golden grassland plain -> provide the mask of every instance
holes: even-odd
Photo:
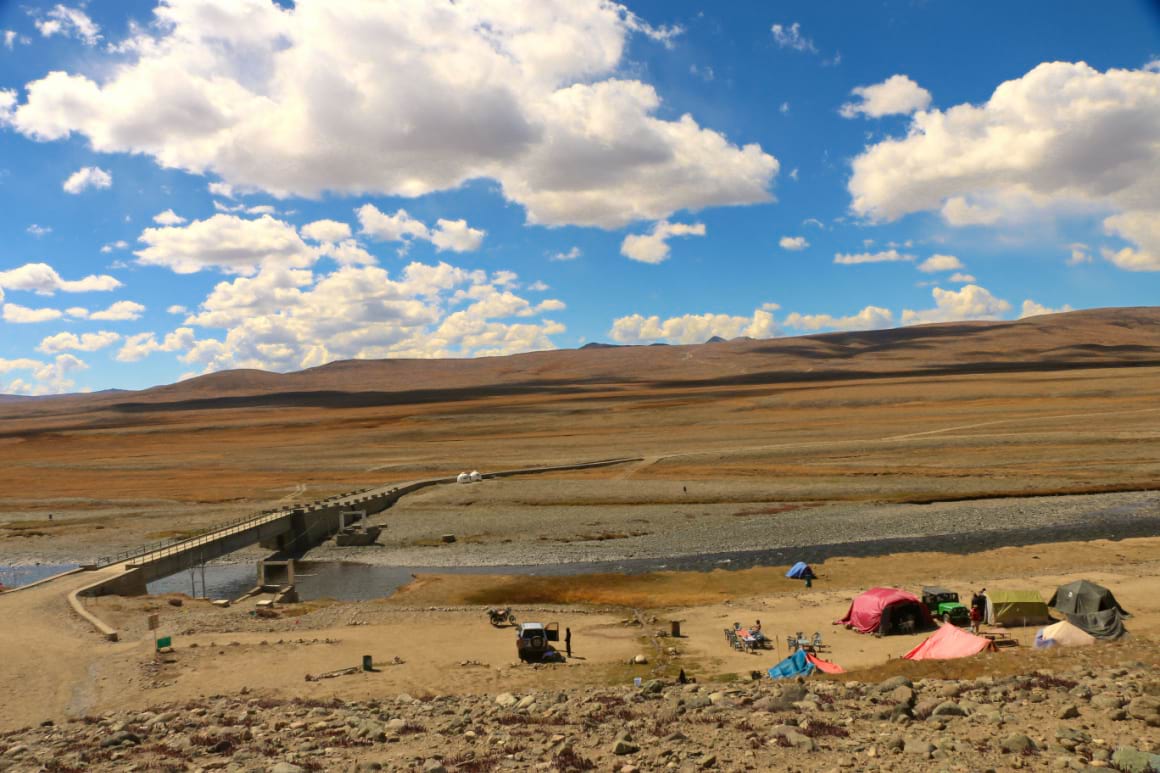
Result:
[[[661,526],[618,520],[540,532],[532,513],[571,505],[614,513],[639,508],[674,509],[678,501],[729,508],[721,522],[806,514],[814,507],[850,506],[867,515],[903,503],[952,503],[975,499],[1153,491],[1160,485],[1160,310],[1078,312],[1011,323],[979,323],[689,347],[644,347],[557,352],[470,361],[343,363],[300,374],[227,373],[148,391],[41,400],[0,400],[0,552],[10,561],[78,561],[144,542],[192,533],[275,504],[313,500],[337,491],[478,469],[484,471],[616,457],[640,457],[640,462],[503,484],[490,506],[529,524],[526,539],[645,540]],[[795,630],[822,630],[833,642],[833,658],[851,668],[912,668],[887,662],[915,645],[917,637],[872,638],[828,627],[858,591],[875,584],[945,583],[966,593],[980,585],[1050,589],[1080,574],[1110,586],[1135,616],[1130,625],[1137,643],[1160,636],[1159,535],[1141,538],[1001,547],[950,555],[918,552],[874,558],[831,558],[818,566],[823,579],[808,592],[779,576],[784,569],[549,578],[424,575],[390,599],[359,604],[311,603],[278,620],[256,623],[244,605],[223,611],[193,599],[176,608],[154,598],[97,600],[93,608],[126,632],[121,643],[101,642],[64,604],[63,595],[85,581],[82,575],[0,597],[0,614],[21,624],[0,629],[0,727],[251,688],[309,696],[500,690],[625,680],[625,660],[650,645],[649,629],[622,624],[630,616],[687,621],[676,659],[658,657],[657,673],[684,665],[704,675],[732,678],[773,661],[725,648],[721,628],[760,617],[778,638]],[[511,633],[487,627],[480,609],[488,603],[517,603],[521,619],[547,614],[572,624],[581,658],[560,669],[513,669]],[[444,491],[426,493],[397,511],[452,503],[474,550],[503,548],[472,524],[472,498]],[[381,662],[404,661],[366,679],[305,684],[302,675],[354,664],[367,652]],[[156,610],[180,646],[172,663],[154,665],[144,616]],[[1060,655],[1023,652],[944,668],[1020,669]],[[1109,662],[1135,653],[1132,642],[1107,648]]]

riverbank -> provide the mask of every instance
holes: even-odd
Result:
[[[309,552],[306,559],[411,567],[544,567],[548,573],[678,570],[775,566],[801,560],[816,562],[840,556],[871,556],[920,551],[976,552],[998,547],[1096,539],[1160,536],[1160,490],[1071,496],[1007,498],[915,504],[868,504],[769,501],[757,498],[761,485],[732,482],[701,482],[694,487],[638,481],[513,480],[440,487],[416,493],[370,521],[386,528],[378,540],[383,547],[339,548],[330,542]],[[442,542],[443,534],[455,535],[455,543]]]

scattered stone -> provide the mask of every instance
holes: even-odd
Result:
[[[1031,738],[1023,734],[1014,734],[1005,738],[1001,741],[1000,746],[1003,752],[1011,754],[1022,754],[1033,753],[1039,749]]]
[[[1153,773],[1160,770],[1160,755],[1150,753],[1131,747],[1118,747],[1111,757],[1111,763],[1120,771],[1124,773]]]

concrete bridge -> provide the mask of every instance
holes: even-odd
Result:
[[[167,544],[148,547],[111,557],[77,571],[92,572],[93,582],[70,592],[69,601],[74,610],[108,639],[116,641],[117,632],[86,609],[80,598],[105,595],[141,595],[146,593],[148,583],[197,566],[254,544],[279,552],[301,554],[325,541],[339,531],[343,524],[344,512],[365,511],[368,517],[388,508],[404,495],[430,486],[456,483],[455,475],[351,492],[305,505],[270,511],[217,527],[199,536]],[[601,467],[641,461],[641,458],[618,458],[563,465],[517,469],[482,474],[484,479]]]

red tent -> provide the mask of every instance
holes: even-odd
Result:
[[[933,624],[929,611],[915,595],[896,588],[877,587],[869,590],[856,597],[845,617],[835,622],[852,628],[863,633],[881,632],[886,634],[895,632],[900,621],[906,618],[912,618],[919,626],[928,627]]]
[[[817,670],[827,674],[834,674],[845,673],[845,669],[834,663],[822,659],[811,653],[807,653],[806,658],[808,662],[814,665]]]
[[[944,624],[933,634],[905,655],[905,659],[915,660],[938,659],[952,659],[972,656],[984,651],[995,651],[996,647],[991,640],[964,631],[951,624]]]

